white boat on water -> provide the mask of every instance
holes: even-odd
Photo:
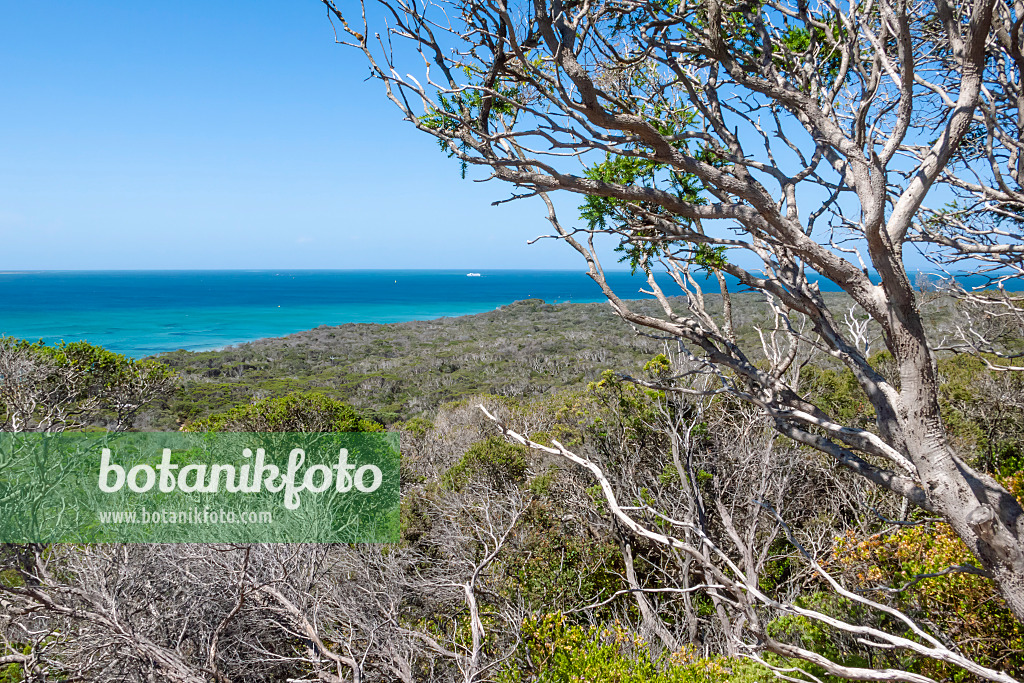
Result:
[[[470,272],[471,273],[467,273],[467,277],[480,277],[481,275],[480,273],[476,273]]]

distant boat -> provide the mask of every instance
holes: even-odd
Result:
[[[475,273],[471,272],[466,274],[469,277],[479,277],[482,275],[479,273]]]

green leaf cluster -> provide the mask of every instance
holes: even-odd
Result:
[[[664,241],[657,230],[651,227],[636,227],[630,220],[632,211],[640,210],[647,214],[664,216],[669,220],[681,220],[656,203],[594,194],[589,194],[579,207],[580,217],[591,230],[617,230],[623,239],[615,250],[622,254],[618,262],[628,262],[634,274],[638,268],[650,273],[649,262],[665,248]],[[586,168],[585,175],[590,179],[615,185],[665,189],[683,202],[699,205],[707,202],[701,195],[702,184],[695,176],[678,172],[666,165],[638,156],[607,154],[605,160]],[[672,124],[663,122],[658,125],[663,134],[671,138],[676,128]]]
[[[225,412],[186,425],[186,431],[199,432],[209,431],[214,432],[226,431],[247,432],[378,432],[384,430],[381,425],[360,415],[354,408],[342,402],[319,393],[294,392],[283,397],[264,399],[251,404],[237,406]]]
[[[152,360],[135,360],[84,341],[48,345],[42,341],[33,343],[11,337],[0,337],[0,351],[30,379],[32,385],[26,388],[38,398],[32,417],[41,417],[54,408],[54,401],[59,401],[62,406],[61,412],[76,422],[99,423],[130,414],[159,395],[170,390],[177,380],[177,374],[165,364]],[[0,375],[0,380],[8,380],[10,384],[0,381],[0,423],[6,421],[14,411],[24,409],[19,398],[24,393],[14,386],[20,381],[16,373],[7,378]]]
[[[522,483],[525,479],[528,467],[526,456],[528,452],[524,446],[510,443],[498,436],[493,436],[472,445],[458,462],[443,475],[442,482],[448,489],[459,490],[472,480],[478,478],[483,480],[498,490],[505,490],[511,485]]]
[[[498,85],[494,90],[496,94],[486,93],[479,88],[470,86],[451,94],[439,94],[437,98],[438,104],[416,120],[419,126],[442,134],[436,138],[439,146],[451,159],[456,153],[453,144],[465,153],[468,149],[465,140],[454,141],[464,129],[473,130],[477,128],[480,113],[485,104],[489,107],[487,114],[488,121],[495,116],[500,115],[513,116],[516,111],[515,103],[520,94],[518,88]],[[461,176],[465,180],[467,168],[467,162],[460,158]]]
[[[579,683],[583,682],[620,683],[746,683],[765,679],[765,674],[740,661],[721,657],[700,658],[691,647],[676,652],[653,654],[647,643],[634,632],[617,622],[601,626],[585,626],[571,623],[562,613],[551,613],[528,619],[523,623],[523,646],[527,656],[517,665],[506,668],[499,677],[499,682],[528,681],[535,683]]]

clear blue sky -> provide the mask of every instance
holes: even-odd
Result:
[[[127,1],[1,2],[0,55],[0,270],[69,269],[262,268],[585,268],[568,246],[549,242],[527,247],[526,240],[550,230],[538,200],[491,208],[490,201],[506,196],[507,186],[460,181],[458,165],[441,154],[432,140],[403,123],[354,52],[335,44],[325,11],[317,0],[141,3]]]

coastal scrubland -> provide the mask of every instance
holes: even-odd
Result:
[[[0,365],[37,368],[36,385],[85,387],[66,404],[77,428],[111,427],[119,383],[136,388],[140,410],[117,418],[134,429],[399,431],[402,451],[401,538],[397,545],[121,546],[4,548],[2,583],[8,619],[2,631],[10,668],[0,668],[0,681],[29,680],[22,654],[51,679],[223,681],[416,681],[750,683],[772,679],[771,667],[831,680],[812,664],[764,654],[753,641],[738,649],[730,634],[732,606],[716,581],[684,555],[636,534],[614,518],[594,474],[557,454],[525,448],[511,431],[551,448],[555,443],[598,467],[632,516],[648,528],[676,535],[704,534],[780,605],[759,612],[763,636],[821,653],[852,667],[897,668],[934,680],[974,680],[959,667],[903,649],[877,649],[853,632],[838,637],[784,604],[925,641],[898,618],[839,594],[810,559],[851,592],[906,615],[962,655],[1018,678],[1024,671],[1024,634],[968,551],[943,522],[845,471],[814,451],[780,439],[765,416],[726,395],[689,396],[657,389],[660,380],[695,367],[678,344],[631,330],[604,304],[553,305],[530,299],[475,316],[400,324],[327,327],[211,352],[174,352],[136,363],[85,345],[63,350],[5,340]],[[1024,491],[1024,385],[1020,373],[992,371],[974,356],[946,354],[939,357],[945,424],[964,459],[997,479],[1018,496]],[[798,383],[813,401],[848,424],[870,428],[874,418],[850,372],[809,348],[795,362]],[[734,302],[738,336],[751,343],[774,324],[770,310],[758,296],[738,295]],[[956,303],[936,296],[926,300],[935,338],[955,328],[962,314]],[[885,375],[892,367],[869,321],[850,312],[876,368]],[[681,528],[664,514],[682,514],[690,505],[703,512],[700,529]],[[10,416],[19,397],[5,389],[3,411]]]
[[[158,359],[180,373],[183,387],[168,405],[165,416],[183,423],[240,402],[282,395],[291,391],[319,391],[370,412],[386,423],[429,413],[447,402],[478,394],[526,398],[582,385],[596,378],[606,368],[636,369],[663,346],[662,342],[628,332],[607,304],[548,304],[536,299],[517,302],[485,314],[393,324],[352,324],[318,328],[275,339],[265,339],[217,351],[201,352],[180,351],[161,355]]]
[[[387,424],[431,413],[446,402],[481,394],[527,399],[585,386],[609,369],[622,373],[637,373],[652,356],[671,347],[666,340],[624,325],[607,303],[551,304],[532,298],[476,315],[392,324],[349,324],[333,327],[324,326],[283,337],[260,340],[215,351],[198,352],[178,351],[160,355],[158,359],[181,376],[181,388],[159,411],[146,418],[163,429],[206,416],[239,403],[301,391],[318,391],[352,404]],[[758,329],[770,329],[775,323],[761,296],[752,293],[733,295],[733,316],[740,345],[758,347]],[[938,329],[949,326],[957,311],[951,302],[937,297],[930,302],[930,323]],[[638,312],[660,313],[654,299],[631,302]],[[825,299],[841,311],[847,307],[845,295],[827,292]],[[721,312],[721,299],[708,293],[707,306],[713,314]],[[815,363],[829,365],[829,358],[821,357]],[[877,331],[868,330],[878,347]]]

